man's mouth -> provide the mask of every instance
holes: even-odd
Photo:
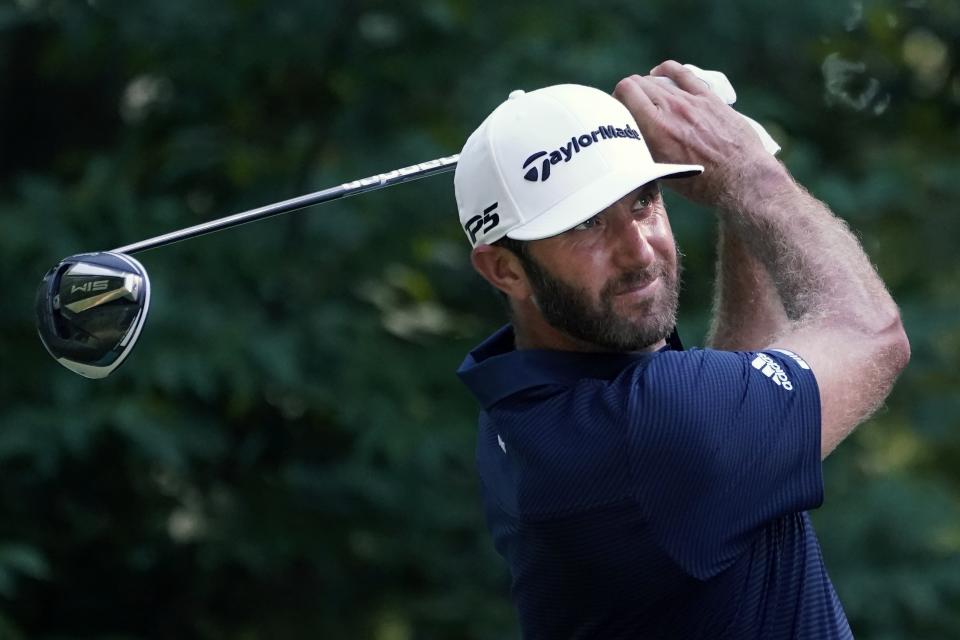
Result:
[[[643,296],[653,289],[655,285],[659,282],[659,276],[654,276],[653,278],[640,281],[636,281],[617,289],[614,294],[616,296]]]

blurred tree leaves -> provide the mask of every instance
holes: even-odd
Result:
[[[726,71],[740,93],[739,107],[768,126],[784,147],[783,159],[802,182],[851,223],[902,305],[915,356],[885,409],[827,461],[827,503],[815,516],[831,575],[860,638],[950,638],[960,636],[960,421],[957,239],[960,9],[951,0],[786,3],[629,2],[528,4],[430,0],[403,8],[384,2],[20,0],[0,6],[0,256],[6,304],[0,306],[5,373],[0,375],[0,509],[0,636],[40,638],[512,638],[518,635],[505,572],[486,537],[472,468],[475,405],[452,373],[465,352],[503,319],[498,301],[471,271],[447,176],[371,194],[142,255],[155,287],[151,319],[131,360],[107,381],[87,382],[61,369],[43,352],[32,325],[33,290],[43,272],[64,255],[122,244],[226,214],[457,151],[471,130],[511,89],[574,81],[605,88],[668,57]],[[688,344],[705,331],[714,252],[710,214],[673,198],[669,210],[687,265],[681,327]]]

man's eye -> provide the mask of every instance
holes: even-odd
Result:
[[[573,228],[575,230],[587,230],[596,227],[598,223],[598,216],[595,216],[583,222]]]
[[[635,203],[633,207],[633,211],[638,211],[648,208],[652,203],[652,198],[648,196],[640,196]]]

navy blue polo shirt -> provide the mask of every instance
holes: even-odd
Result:
[[[819,392],[811,370],[799,357],[786,351],[740,352],[666,349],[650,354],[609,354],[515,349],[513,330],[508,324],[469,353],[457,373],[480,402],[477,460],[487,520],[496,550],[506,559],[512,578],[511,590],[525,638],[591,638],[828,639],[853,637],[825,567],[807,510],[822,504]]]

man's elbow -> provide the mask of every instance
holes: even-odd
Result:
[[[880,337],[880,357],[886,364],[893,380],[906,368],[911,356],[911,349],[908,337],[899,312],[896,312]]]

